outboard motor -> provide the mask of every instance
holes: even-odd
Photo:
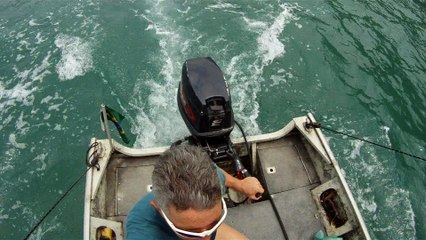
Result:
[[[179,109],[184,121],[192,136],[192,140],[196,144],[205,147],[213,161],[229,156],[232,148],[229,136],[233,129],[234,123],[233,113],[231,103],[231,97],[223,73],[216,63],[209,57],[204,58],[197,58],[186,60],[182,69],[182,78],[179,86],[177,99]]]

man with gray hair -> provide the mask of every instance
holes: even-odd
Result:
[[[263,193],[264,189],[256,178],[250,177],[241,180],[233,177],[215,165],[205,151],[201,147],[184,144],[173,147],[163,153],[154,168],[152,177],[153,185],[153,191],[145,196],[133,207],[128,216],[126,226],[126,240],[145,239],[248,239],[244,235],[228,225],[223,223],[227,213],[226,204],[222,196],[226,187],[230,187],[254,200],[261,198],[256,193]]]

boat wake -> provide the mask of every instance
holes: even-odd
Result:
[[[150,59],[150,69],[146,69],[135,84],[134,99],[129,105],[138,113],[135,117],[130,117],[132,133],[138,136],[133,147],[145,147],[169,144],[190,134],[184,126],[177,108],[176,99],[178,83],[180,77],[181,67],[185,59],[196,56],[210,56],[215,59],[224,72],[228,81],[233,101],[234,114],[237,121],[241,123],[248,135],[252,135],[261,133],[257,120],[259,113],[258,93],[262,91],[263,70],[275,60],[285,55],[283,31],[286,25],[292,21],[298,19],[293,12],[295,6],[288,4],[281,4],[278,12],[271,12],[266,15],[247,16],[238,10],[242,7],[235,4],[222,4],[210,5],[201,10],[190,4],[185,4],[173,6],[169,3],[158,2],[153,4],[147,9],[134,9],[135,16],[139,17],[147,34],[151,34],[158,40],[159,52]],[[239,52],[233,51],[236,43],[225,40],[231,38],[232,33],[225,32],[212,36],[198,28],[196,24],[179,24],[180,20],[186,22],[190,16],[208,14],[217,11],[230,16],[240,23],[235,31],[242,31],[255,36],[256,41],[246,43],[247,47],[238,46]],[[276,82],[282,81],[282,77],[277,75]],[[234,131],[233,136],[240,136],[239,131]],[[148,91],[148,97],[141,97]],[[175,9],[186,9],[186,11],[179,11]],[[285,74],[281,68],[281,74]],[[159,76],[155,71],[160,72]],[[253,48],[258,50],[253,52]]]

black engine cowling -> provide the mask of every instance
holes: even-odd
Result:
[[[209,57],[204,58],[196,58],[187,60],[183,65],[182,72],[182,78],[179,85],[178,96],[178,106],[185,123],[194,138],[200,139],[213,138],[221,136],[228,136],[233,129],[234,121],[230,95],[223,73],[216,63]]]
[[[192,141],[196,144],[203,146],[208,152],[210,156],[213,160],[218,160],[229,156],[232,149],[229,137],[234,125],[233,113],[231,103],[231,97],[223,73],[214,60],[209,57],[197,58],[187,60],[183,65],[182,72],[182,78],[179,86],[177,99],[178,103],[178,107],[184,121],[192,136]]]

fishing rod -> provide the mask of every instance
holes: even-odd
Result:
[[[389,150],[393,151],[400,154],[421,160],[426,161],[426,158],[417,156],[413,154],[402,151],[401,150],[390,147],[371,141],[367,140],[363,138],[346,133],[339,131],[333,129],[328,127],[323,126],[319,123],[315,123],[311,122],[305,124],[305,127],[310,128],[320,128],[333,133],[342,135],[364,142]]]
[[[67,190],[52,206],[43,216],[32,228],[27,234],[24,239],[25,240],[29,239],[29,238],[40,225],[46,218],[58,205],[82,179],[92,167],[94,167],[98,170],[99,170],[99,166],[97,156],[97,152],[98,142],[93,142],[89,147],[86,153],[86,164],[88,167],[82,173],[77,180],[74,181],[74,182]],[[90,155],[88,153],[92,152]]]

